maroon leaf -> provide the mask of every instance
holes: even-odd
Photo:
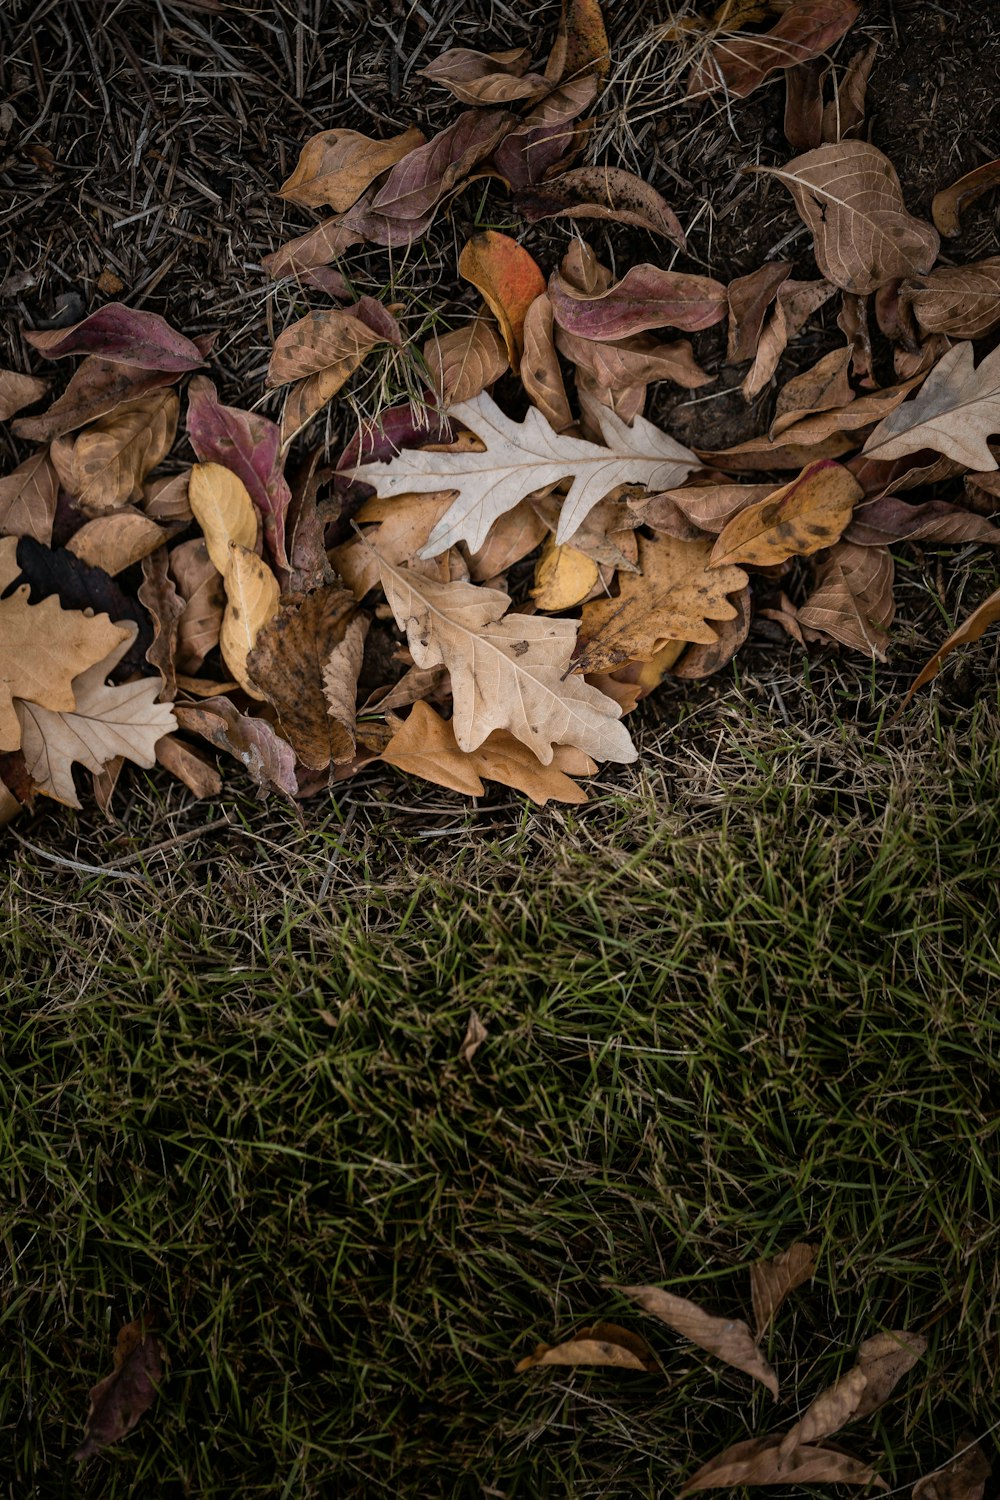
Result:
[[[688,88],[688,97],[697,97],[721,88],[738,98],[746,97],[763,83],[772,71],[792,67],[826,52],[852,25],[861,11],[855,0],[793,0],[772,30],[758,36],[726,38],[716,43],[704,61],[692,70]]]
[[[495,149],[492,163],[512,190],[526,189],[539,183],[559,164],[567,164],[578,152],[578,129],[573,124],[595,99],[598,88],[598,77],[589,74],[570,79],[538,103]]]
[[[689,331],[705,328],[719,322],[727,313],[726,287],[711,278],[667,271],[650,264],[641,264],[633,268],[616,284],[603,293],[587,296],[576,293],[556,271],[550,279],[549,292],[557,324],[571,333],[602,340],[614,340],[657,327],[674,327]]]
[[[515,117],[507,112],[488,110],[469,110],[461,114],[454,123],[436,135],[425,145],[411,152],[391,170],[384,184],[370,203],[373,212],[393,220],[418,220],[436,207],[441,198],[480,161],[491,153],[516,122]]]
[[[530,223],[552,217],[593,218],[629,224],[663,236],[684,250],[685,238],[679,220],[664,198],[642,179],[630,172],[617,168],[601,166],[575,169],[547,182],[535,191],[518,194],[515,200],[516,207]]]
[[[453,440],[453,430],[447,418],[428,409],[404,404],[384,410],[377,420],[361,428],[338,459],[332,485],[346,507],[374,493],[373,487],[353,480],[354,471],[363,464],[388,459],[403,448]]]
[[[201,353],[191,340],[178,333],[158,314],[129,308],[119,303],[110,303],[68,329],[25,333],[25,338],[48,358],[53,359],[81,353],[97,355],[108,361],[153,371],[182,373],[200,367],[204,362]]]
[[[162,1350],[158,1339],[140,1319],[126,1325],[120,1330],[114,1354],[114,1368],[112,1373],[92,1388],[84,1442],[72,1457],[78,1462],[118,1441],[134,1428],[143,1414],[152,1404],[163,1375]]]
[[[109,413],[125,402],[131,402],[151,392],[174,384],[178,378],[177,372],[152,370],[95,356],[88,356],[75,371],[62,395],[42,415],[17,419],[12,424],[12,431],[19,437],[44,443],[73,431]]]
[[[953,504],[936,500],[915,506],[891,496],[885,496],[855,508],[853,520],[844,534],[844,540],[864,546],[885,546],[903,540],[926,540],[951,544],[979,542],[1000,546],[1000,528],[984,518]]]

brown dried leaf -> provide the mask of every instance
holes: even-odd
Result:
[[[178,626],[186,608],[184,599],[179,595],[169,574],[169,558],[166,548],[161,548],[142,559],[143,584],[138,588],[138,598],[151,616],[154,626],[154,638],[146,653],[146,660],[159,671],[162,684],[160,698],[170,702],[176,697],[176,665],[178,645]]]
[[[272,388],[320,374],[326,377],[329,384],[328,399],[350,376],[373,346],[384,341],[384,336],[350,311],[339,309],[323,309],[309,313],[283,331],[275,342],[265,383]]]
[[[947,502],[935,501],[914,505],[886,494],[856,507],[852,521],[845,534],[845,540],[861,545],[887,546],[902,540],[928,540],[950,544],[973,542],[1000,545],[1000,528],[979,515]]]
[[[34,404],[42,398],[50,388],[50,382],[9,369],[0,369],[0,421],[7,421],[24,407]]]
[[[190,468],[174,476],[155,478],[149,481],[144,488],[143,506],[146,516],[162,522],[186,522],[192,519],[188,495]]]
[[[1000,323],[1000,255],[970,265],[936,268],[926,277],[904,281],[900,294],[904,306],[912,310],[922,330],[928,333],[942,333],[965,339],[976,339],[994,331]]]
[[[392,168],[387,179],[371,201],[372,214],[394,221],[409,221],[416,226],[433,211],[442,198],[484,158],[490,153],[516,123],[516,117],[501,110],[474,109],[462,113],[455,121],[422,146],[412,151]]]
[[[814,59],[794,66],[786,71],[786,99],[783,123],[784,134],[790,146],[798,153],[817,148],[823,142],[823,79],[826,69],[825,60]]]
[[[974,367],[972,343],[963,342],[948,351],[929,374],[915,398],[891,412],[870,435],[862,453],[883,460],[897,458],[925,449],[938,451],[973,471],[995,469],[998,465],[986,439],[1000,430],[1000,349],[995,350]]]
[[[57,476],[45,450],[32,455],[9,474],[0,479],[0,535],[13,536],[30,535],[45,546],[51,545],[53,524],[56,512],[58,491]]]
[[[774,492],[772,484],[745,485],[732,482],[712,482],[663,491],[659,494],[629,500],[629,506],[638,522],[685,540],[692,539],[700,532],[719,534],[732,518],[748,507],[766,498]]]
[[[797,615],[799,623],[853,649],[882,660],[888,641],[887,632],[896,612],[893,594],[894,564],[890,551],[877,547],[862,547],[840,541],[817,572],[814,588]]]
[[[511,369],[517,374],[523,349],[523,325],[528,308],[546,289],[545,277],[530,254],[508,236],[492,231],[484,231],[473,236],[462,249],[458,264],[458,272],[480,291],[497,320],[506,345]]]
[[[441,335],[436,334],[425,343],[422,353],[436,391],[444,408],[473,399],[508,370],[508,357],[505,345],[492,319],[480,316],[464,327]]]
[[[561,166],[565,167],[578,155],[584,139],[584,129],[573,122],[594,102],[598,88],[597,76],[590,74],[570,79],[537,103],[517,126],[509,131],[493,152],[492,165],[513,190],[525,189],[543,181],[549,173]]]
[[[147,557],[163,545],[169,535],[166,531],[132,506],[110,514],[96,517],[79,528],[66,544],[66,549],[90,566],[99,567],[111,577]]]
[[[813,233],[815,258],[823,277],[847,291],[865,296],[893,278],[928,273],[937,255],[940,241],[935,229],[906,212],[897,173],[888,158],[868,142],[843,141],[823,146],[789,161],[784,168],[756,168],[778,178],[791,192],[801,217]]]
[[[544,539],[547,528],[530,499],[525,499],[511,511],[507,512],[492,525],[482,549],[469,555],[469,577],[476,582],[489,582],[506,573],[507,569],[533,551]]]
[[[451,48],[419,72],[421,76],[446,88],[463,103],[475,106],[535,100],[549,91],[550,85],[542,75],[527,72],[530,62],[530,51],[526,48],[487,53],[465,48]]]
[[[726,315],[727,303],[726,287],[711,278],[664,270],[651,264],[634,266],[618,283],[594,295],[583,295],[564,280],[559,272],[553,273],[548,285],[556,322],[570,333],[603,340],[615,340],[653,328],[674,327],[690,332],[718,323]]]
[[[641,178],[623,169],[603,165],[575,169],[545,181],[540,187],[519,193],[515,200],[516,206],[529,223],[555,217],[575,219],[591,218],[634,226],[662,236],[682,249],[686,248],[684,233],[676,215],[663,196]]]
[[[329,262],[339,257],[348,249],[363,242],[365,237],[358,229],[344,224],[339,215],[323,221],[308,232],[294,238],[262,258],[262,266],[275,279],[286,277],[300,278],[308,285],[311,270],[327,266]]]
[[[523,329],[524,347],[519,371],[521,380],[530,399],[557,433],[566,431],[573,423],[573,417],[567,396],[554,341],[554,313],[546,292],[533,301],[525,315]]]
[[[639,1335],[616,1324],[602,1322],[581,1329],[569,1339],[555,1346],[539,1343],[533,1354],[521,1359],[516,1366],[517,1373],[540,1366],[560,1366],[609,1367],[640,1370],[650,1373],[661,1374],[661,1367],[648,1343]]]
[[[276,789],[293,798],[298,794],[294,751],[274,730],[266,720],[241,714],[226,697],[209,698],[197,706],[177,705],[176,715],[181,728],[200,735],[216,747],[234,756],[262,792]]]
[[[251,678],[248,662],[259,632],[278,613],[280,590],[275,576],[260,557],[235,542],[229,543],[229,560],[224,579],[226,605],[221,627],[219,643],[223,658],[232,675],[248,695],[258,700],[264,697]]]
[[[94,516],[120,508],[134,498],[140,498],[145,477],[166,455],[174,441],[179,415],[179,400],[172,390],[159,390],[121,406],[80,433],[75,439],[60,437],[52,443],[51,458],[65,488],[87,514]]]
[[[747,38],[727,36],[714,44],[704,60],[692,69],[688,87],[688,97],[697,97],[721,88],[737,98],[744,98],[765,82],[770,73],[779,68],[790,68],[827,51],[853,24],[860,12],[860,6],[853,0],[792,0],[778,21],[767,33]]]
[[[186,604],[178,624],[177,661],[179,669],[190,673],[197,672],[206,656],[218,644],[225,605],[225,596],[222,576],[211,560],[204,539],[195,538],[172,549],[169,560],[170,569]]]
[[[913,1487],[911,1500],[982,1500],[986,1481],[992,1474],[991,1466],[978,1442],[970,1442],[963,1446],[947,1465],[924,1476]]]
[[[139,1319],[123,1326],[118,1335],[114,1355],[114,1372],[92,1388],[83,1444],[72,1456],[79,1462],[118,1441],[134,1428],[141,1417],[152,1405],[163,1377],[162,1347],[158,1338],[151,1331],[151,1319]]]
[[[768,384],[789,341],[804,325],[810,316],[834,294],[836,288],[829,281],[801,282],[788,280],[778,288],[775,307],[761,334],[752,366],[744,380],[741,388],[746,400],[751,400]]]
[[[488,1036],[488,1030],[473,1008],[470,1013],[466,1032],[457,1055],[457,1061],[470,1064],[474,1056]]]
[[[783,562],[794,556],[807,556],[832,545],[838,540],[851,518],[854,506],[863,496],[863,490],[848,469],[830,460],[821,460],[806,467],[797,479],[775,491],[765,499],[744,509],[727,524],[715,544],[711,554],[711,566],[738,563],[748,566],[768,566]]]
[[[766,263],[750,274],[734,279],[726,288],[729,317],[727,349],[727,363],[736,363],[755,358],[768,307],[775,300],[778,290],[788,278],[791,268],[790,263],[777,261]]]
[[[329,206],[340,213],[349,209],[376,178],[393,166],[412,150],[426,142],[423,132],[413,126],[400,134],[383,141],[374,140],[352,130],[336,129],[320,132],[309,139],[302,150],[295,168],[278,191],[278,197],[308,207]]]
[[[451,554],[435,559],[423,560],[415,556],[425,543],[433,528],[450,504],[451,491],[422,495],[403,495],[382,501],[374,497],[363,505],[355,519],[360,523],[378,523],[378,529],[331,550],[330,560],[359,603],[379,581],[377,554],[394,564],[407,563],[413,570],[443,582],[451,581],[453,575]]]
[[[126,403],[131,403],[155,391],[176,383],[178,373],[147,370],[136,366],[121,364],[92,355],[87,357],[75,371],[62,395],[41,416],[17,419],[11,426],[17,436],[34,441],[46,442],[76,430],[115,411]]]
[[[799,1448],[786,1458],[780,1453],[778,1437],[748,1439],[733,1445],[700,1467],[678,1493],[678,1499],[705,1489],[777,1485],[787,1487],[829,1483],[866,1485],[871,1484],[883,1491],[889,1487],[869,1466],[847,1454],[823,1448]]]
[[[695,1303],[654,1286],[629,1286],[616,1289],[637,1302],[647,1313],[658,1318],[680,1335],[729,1365],[742,1371],[761,1383],[777,1398],[779,1389],[776,1375],[755,1344],[746,1323],[712,1315]],[[685,1489],[691,1489],[692,1480]]]
[[[686,680],[700,680],[715,674],[726,666],[746,640],[749,633],[751,614],[751,591],[749,583],[743,590],[730,596],[737,613],[732,620],[719,622],[716,627],[718,639],[710,644],[691,644],[677,662],[669,668],[671,675]]]
[[[940,670],[945,658],[958,646],[979,640],[988,628],[1000,619],[1000,588],[979,605],[948,637],[926,664],[910,687],[900,707],[900,712],[905,708],[917,691],[933,679]]]
[[[787,382],[778,395],[769,434],[773,439],[808,415],[843,408],[855,398],[849,378],[852,350],[848,347],[835,349],[823,357],[811,368]]]
[[[158,741],[155,748],[157,762],[182,783],[198,798],[206,798],[218,796],[222,789],[222,779],[218,771],[206,758],[199,754],[175,735],[167,735]]]
[[[863,1342],[859,1347],[857,1364],[816,1397],[799,1420],[781,1439],[780,1454],[786,1458],[797,1449],[837,1433],[843,1426],[874,1411],[886,1401],[899,1381],[926,1352],[927,1340],[921,1336],[902,1331],[879,1334]]]
[[[960,216],[963,210],[986,193],[1000,186],[1000,158],[983,164],[964,175],[947,188],[938,192],[933,199],[931,212],[934,223],[940,234],[951,239],[961,233]]]
[[[824,142],[832,143],[859,134],[864,121],[868,79],[880,44],[876,41],[852,57],[838,85],[835,97],[823,110],[821,136]]]
[[[813,1277],[819,1252],[818,1246],[804,1242],[796,1242],[786,1250],[769,1259],[758,1262],[750,1267],[751,1292],[755,1324],[755,1336],[759,1342],[769,1329],[788,1295]]]
[[[619,393],[667,379],[687,389],[701,388],[716,379],[697,366],[690,341],[684,339],[662,344],[650,334],[641,334],[611,342],[585,338],[560,328],[555,335],[558,350],[590,376],[601,389]]]
[[[545,74],[552,82],[562,78],[575,79],[590,76],[602,81],[606,76],[610,66],[609,44],[603,19],[600,0],[564,0],[557,38]]]

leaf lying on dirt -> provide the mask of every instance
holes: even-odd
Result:
[[[84,1441],[72,1456],[78,1463],[118,1441],[134,1428],[143,1414],[151,1407],[163,1377],[162,1348],[149,1320],[138,1319],[123,1326],[119,1332],[114,1353],[114,1371],[91,1389]]]
[[[925,277],[907,280],[901,289],[901,299],[906,307],[912,310],[921,328],[927,333],[938,332],[965,339],[980,338],[1000,327],[1000,256],[996,256],[967,266],[938,267]]]
[[[516,1366],[517,1373],[540,1366],[578,1366],[591,1367],[604,1366],[645,1371],[649,1373],[661,1373],[661,1368],[651,1348],[641,1336],[615,1324],[602,1322],[582,1328],[570,1338],[555,1346],[539,1343],[532,1354],[521,1359]]]
[[[913,1487],[911,1500],[982,1500],[986,1481],[992,1474],[991,1466],[978,1441],[965,1444],[947,1465],[924,1476]]]
[[[843,1426],[874,1411],[886,1401],[901,1378],[910,1370],[926,1351],[927,1341],[921,1336],[903,1331],[879,1334],[863,1342],[859,1347],[857,1364],[816,1397],[800,1418],[782,1438],[779,1452],[786,1459],[798,1448],[813,1444],[838,1432]]]
[[[925,665],[909,689],[901,705],[901,711],[911,700],[917,691],[933,679],[940,670],[945,658],[958,646],[979,640],[988,628],[1000,620],[1000,588],[979,605],[948,637]]]
[[[49,381],[7,369],[1,369],[0,374],[0,421],[7,421],[24,407],[34,404],[44,396],[49,388]]]
[[[461,750],[475,750],[494,729],[506,729],[528,746],[545,766],[551,764],[556,744],[569,744],[598,760],[632,761],[637,753],[620,719],[617,705],[576,676],[567,676],[577,632],[576,621],[509,614],[510,598],[499,591],[460,582],[441,584],[410,574],[379,560],[383,587],[399,627],[406,630],[412,658],[419,667],[446,666],[450,674],[454,698],[454,733]]]
[[[946,455],[969,469],[985,471],[999,467],[986,439],[1000,430],[1000,349],[995,350],[974,367],[972,343],[964,342],[949,350],[932,370],[915,397],[889,414],[877,427],[864,446],[863,454],[883,460],[897,458],[929,448]]]
[[[341,213],[350,208],[373,181],[417,147],[425,143],[423,132],[412,127],[398,135],[382,141],[377,141],[352,130],[338,129],[323,131],[310,138],[302,149],[296,167],[277,192],[279,197],[306,207],[328,206]]]
[[[52,444],[51,457],[62,484],[89,516],[114,510],[141,494],[146,475],[167,455],[175,437],[179,413],[178,396],[171,390],[161,390],[127,403],[81,432],[75,439],[60,437]]]
[[[623,1286],[615,1289],[634,1300],[648,1313],[664,1322],[677,1333],[726,1363],[747,1374],[764,1385],[776,1399],[779,1390],[777,1376],[753,1341],[749,1328],[744,1322],[712,1315],[695,1303],[654,1286]]]
[[[814,282],[801,282],[788,279],[778,289],[773,310],[760,334],[753,363],[742,384],[742,393],[748,401],[753,399],[769,382],[789,341],[804,325],[810,316],[833,295],[836,289],[831,282],[822,279]]]
[[[202,376],[195,376],[188,389],[187,432],[199,461],[218,463],[232,470],[243,482],[262,515],[265,542],[277,566],[287,568],[285,549],[285,519],[292,494],[283,473],[280,428],[264,416],[220,404],[214,383]]]
[[[898,177],[889,159],[868,142],[844,141],[825,145],[789,161],[784,168],[754,168],[777,177],[791,192],[800,214],[813,234],[815,259],[824,278],[847,291],[864,296],[896,277],[924,274],[930,270],[939,250],[939,236],[932,226],[911,216],[905,209]]]
[[[505,342],[511,369],[517,374],[523,349],[523,325],[528,308],[546,289],[545,277],[530,254],[508,236],[494,231],[484,231],[473,236],[464,247],[458,261],[458,273],[478,289],[496,318]]]
[[[574,665],[579,672],[606,671],[630,660],[649,660],[668,640],[712,644],[718,637],[709,621],[733,619],[737,612],[727,595],[741,591],[747,585],[747,576],[739,567],[712,567],[710,539],[684,541],[662,534],[654,539],[639,538],[639,574],[625,573],[619,575],[619,595],[615,598],[600,598],[584,606],[580,628],[581,646]]]
[[[797,479],[775,491],[765,499],[744,509],[728,523],[720,535],[711,553],[711,565],[736,564],[766,566],[782,562],[793,556],[807,556],[837,542],[851,518],[855,504],[863,498],[863,490],[849,470],[832,460],[821,460],[804,469]]]
[[[880,44],[875,40],[867,48],[855,53],[839,81],[834,98],[825,106],[822,116],[821,135],[823,142],[831,143],[860,134],[864,122],[868,80]]]
[[[113,624],[106,614],[87,615],[78,610],[64,610],[56,597],[49,597],[34,605],[28,603],[29,588],[24,584],[0,599],[0,751],[16,750],[21,744],[21,728],[14,701],[25,699],[55,713],[72,710],[77,702],[75,684],[79,675],[101,663],[119,646],[127,647],[132,634],[125,626]],[[0,595],[20,576],[17,537],[0,538]]]
[[[331,585],[297,599],[287,599],[275,613],[261,624],[246,660],[246,670],[255,688],[275,707],[281,732],[293,747],[300,762],[313,769],[324,769],[332,762],[350,761],[355,752],[353,711],[347,724],[331,714],[325,686],[325,675],[333,649],[342,643],[347,629],[357,612],[357,602],[349,591]]]
[[[879,547],[861,547],[842,541],[835,546],[817,572],[814,589],[798,612],[799,623],[855,650],[882,659],[888,642],[887,630],[895,614],[893,594],[894,565],[891,552]]]
[[[779,288],[788,278],[791,268],[788,262],[776,261],[767,263],[747,275],[733,279],[726,288],[729,318],[727,341],[727,363],[736,363],[753,358],[756,354],[768,307],[774,301]]]
[[[106,679],[128,649],[136,632],[132,625],[106,658],[79,674],[72,682],[76,705],[62,712],[54,711],[33,701],[18,701],[17,711],[22,731],[22,749],[30,776],[40,791],[71,807],[80,808],[73,781],[72,766],[75,761],[95,772],[116,755],[147,768],[155,763],[155,742],[178,727],[170,704],[156,702],[160,681],[147,677],[121,686],[107,685]]]
[[[602,414],[602,427],[608,448],[556,433],[536,409],[530,408],[522,424],[509,419],[484,392],[474,401],[451,408],[452,420],[467,426],[488,445],[483,452],[431,452],[427,450],[404,450],[384,465],[366,464],[356,470],[356,477],[374,485],[381,497],[457,489],[460,495],[433,529],[419,556],[429,559],[463,539],[474,552],[480,550],[494,521],[530,493],[573,477],[561,513],[556,542],[568,541],[593,507],[618,484],[639,483],[651,488],[666,488],[676,483],[699,463],[692,453],[640,417],[630,429],[609,411]]]
[[[960,217],[963,210],[988,192],[1000,186],[1000,158],[983,164],[963,176],[934,196],[931,212],[934,223],[940,234],[950,239],[961,233]]]
[[[445,408],[473,399],[505,373],[509,366],[508,354],[504,342],[491,319],[480,316],[466,326],[448,333],[434,336],[425,343],[422,353],[436,391]]]
[[[797,1241],[786,1250],[769,1259],[758,1262],[750,1267],[751,1294],[753,1307],[756,1339],[760,1340],[770,1327],[788,1295],[814,1276],[819,1251],[817,1245]]]
[[[738,98],[746,97],[763,83],[773,70],[789,68],[825,52],[852,26],[861,11],[855,0],[793,0],[780,19],[769,31],[755,37],[728,37],[715,43],[703,62],[692,70],[688,86],[688,97],[698,97],[719,88]]]
[[[647,263],[631,268],[615,285],[594,295],[581,294],[568,284],[560,272],[553,273],[548,284],[556,322],[569,332],[596,339],[613,340],[654,328],[673,327],[688,331],[710,327],[725,317],[728,305],[726,287],[711,278],[669,271]]]
[[[0,478],[0,535],[13,536],[29,535],[46,546],[51,543],[54,517],[56,513],[58,488],[56,473],[44,449],[31,456],[10,473]]]
[[[226,605],[220,632],[220,649],[229,671],[248,695],[260,700],[266,695],[253,683],[248,666],[248,658],[255,645],[258,633],[278,611],[280,590],[276,579],[266,563],[253,552],[235,542],[230,542],[228,563],[224,578]]]
[[[159,372],[185,373],[200,367],[205,363],[202,353],[191,340],[178,333],[159,315],[147,311],[130,309],[123,304],[109,303],[70,328],[24,333],[25,339],[48,358],[56,359],[81,353],[98,356],[106,361]]]
[[[274,343],[265,384],[273,388],[321,374],[326,378],[326,400],[342,385],[372,347],[383,340],[385,336],[347,309],[321,309],[307,314],[282,332]]]
[[[807,415],[843,408],[854,399],[849,377],[852,350],[848,347],[833,349],[809,369],[787,382],[778,395],[769,434],[773,439]]]
[[[736,1443],[700,1467],[678,1493],[678,1499],[705,1489],[779,1485],[786,1488],[816,1484],[838,1484],[873,1485],[884,1492],[889,1487],[869,1466],[845,1453],[816,1447],[800,1447],[791,1455],[782,1457],[777,1437],[755,1437]]]
[[[457,743],[452,722],[443,720],[427,703],[416,702],[407,720],[397,728],[380,758],[401,770],[466,795],[477,796],[484,794],[483,780],[492,780],[520,791],[542,806],[551,801],[577,805],[587,801],[587,793],[570,777],[592,774],[596,763],[569,745],[555,746],[551,763],[543,766],[530,749],[506,730],[494,730],[476,750],[462,751]]]
[[[191,510],[203,533],[205,546],[216,570],[223,575],[229,563],[229,543],[233,542],[252,551],[257,545],[259,528],[258,517],[248,491],[242,480],[230,469],[218,463],[209,462],[193,465],[188,486],[188,498]]]
[[[542,75],[529,72],[530,52],[525,48],[486,53],[466,48],[453,48],[440,55],[426,67],[420,70],[420,75],[446,88],[463,103],[475,106],[509,103],[521,100],[533,100],[548,92],[550,85]]]
[[[682,249],[686,248],[685,236],[677,216],[663,197],[640,177],[623,169],[607,166],[576,168],[553,179],[549,179],[533,190],[521,192],[515,199],[517,208],[529,223],[554,217],[589,218],[626,224],[663,236]]]
[[[547,77],[555,81],[561,78],[573,80],[587,75],[603,81],[610,67],[609,43],[604,23],[600,0],[564,0],[558,34],[546,72]]]
[[[573,415],[567,396],[554,340],[554,322],[552,306],[547,294],[541,294],[529,307],[525,316],[523,333],[524,345],[519,374],[530,400],[558,434],[573,425]]]
[[[290,745],[277,734],[267,720],[241,714],[226,697],[212,697],[195,706],[177,705],[175,711],[180,728],[199,734],[217,748],[234,756],[261,791],[276,789],[291,797],[297,796],[298,786],[295,774],[295,754]]]
[[[87,522],[74,533],[67,543],[67,550],[91,566],[99,567],[110,576],[114,576],[147,556],[163,545],[169,534],[145,515],[130,506],[111,514],[97,517]]]
[[[610,342],[586,338],[559,328],[556,334],[556,344],[559,351],[590,375],[601,389],[620,393],[632,387],[668,380],[687,389],[699,389],[715,379],[697,365],[690,342],[682,339],[663,344],[650,334],[640,334]]]
[[[973,512],[947,502],[932,501],[916,505],[889,495],[856,506],[852,521],[845,534],[845,540],[862,545],[887,546],[899,541],[924,539],[949,544],[972,542],[1000,545],[1000,527]]]
[[[371,200],[372,213],[394,221],[408,221],[415,226],[432,212],[443,196],[478,163],[490,153],[517,120],[502,110],[474,109],[463,113],[451,124],[422,146],[412,151],[392,168],[387,179]]]

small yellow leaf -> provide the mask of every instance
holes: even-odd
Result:
[[[224,581],[227,599],[220,635],[220,646],[223,657],[233,676],[249,696],[262,701],[264,695],[253,683],[248,672],[247,659],[255,644],[259,631],[278,612],[280,591],[276,578],[264,561],[246,547],[232,541],[229,545],[229,559]]]
[[[550,536],[536,566],[534,584],[531,594],[540,610],[559,611],[575,607],[589,595],[599,579],[600,571],[596,561],[569,544],[556,545]]]
[[[188,499],[191,510],[203,531],[210,559],[220,574],[225,575],[229,562],[229,544],[234,543],[243,548],[253,550],[257,542],[258,522],[253,502],[246,487],[235,473],[217,462],[193,465],[189,481]]]

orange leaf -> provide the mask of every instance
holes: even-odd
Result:
[[[531,303],[546,290],[546,280],[533,258],[510,237],[494,231],[486,231],[474,236],[464,247],[458,262],[459,273],[479,290],[497,319],[506,344],[512,370],[517,374],[524,345],[524,320]]]

